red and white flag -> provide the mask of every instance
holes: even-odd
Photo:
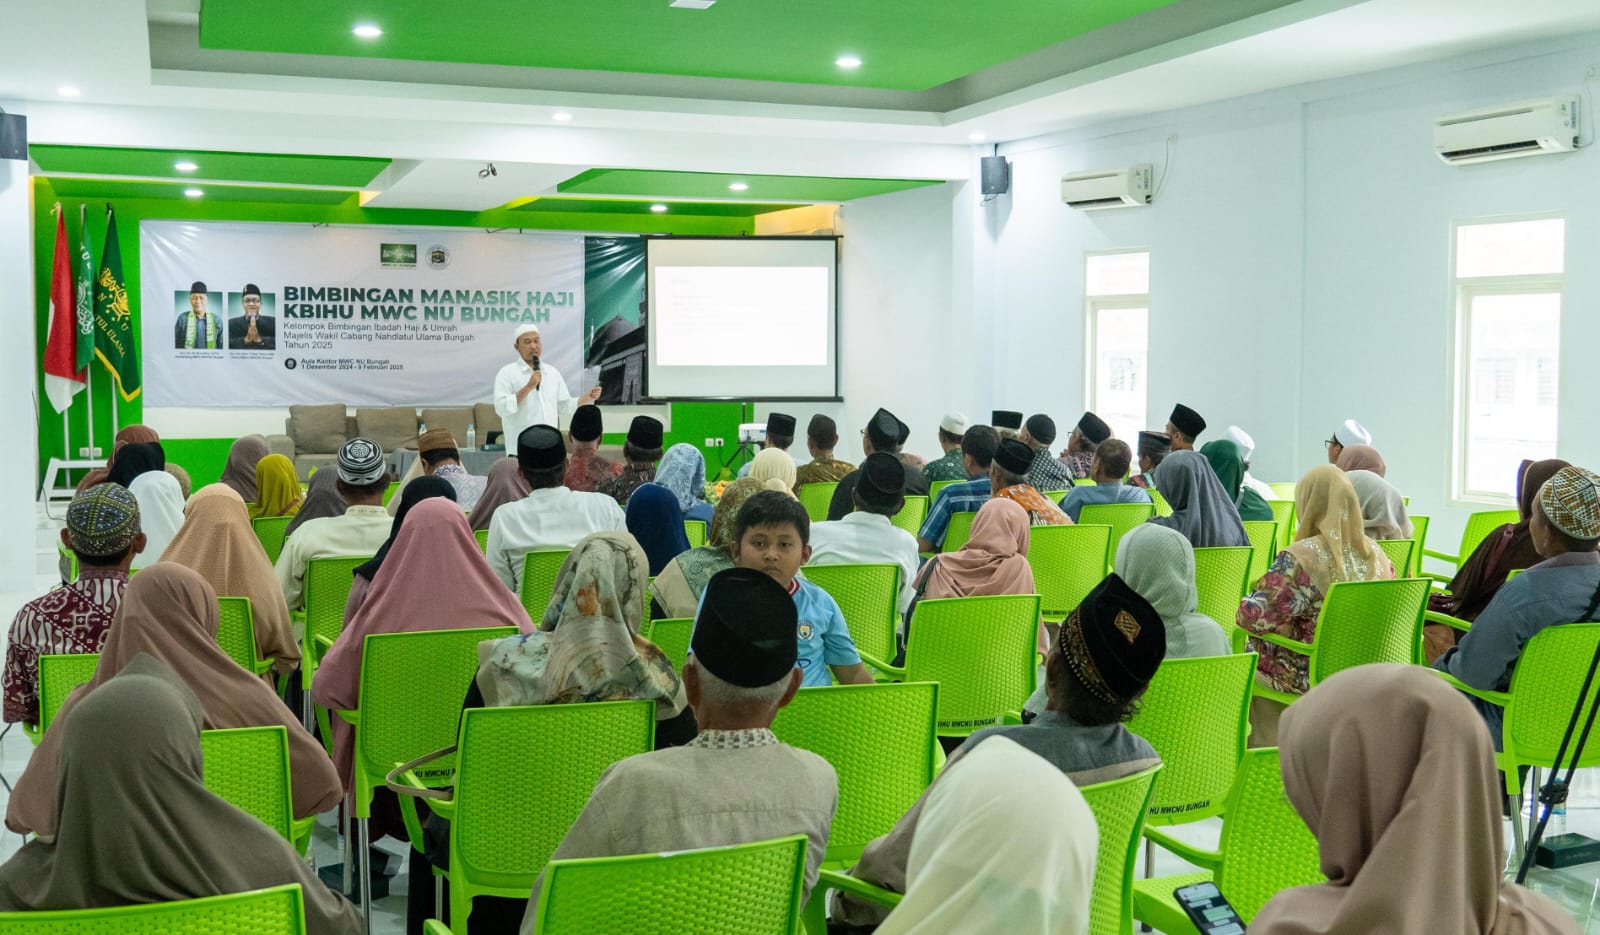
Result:
[[[47,342],[43,360],[44,380],[46,395],[57,412],[63,412],[70,407],[74,395],[86,387],[86,374],[76,366],[78,333],[74,282],[63,213],[57,204],[57,228],[50,295],[50,311]]]

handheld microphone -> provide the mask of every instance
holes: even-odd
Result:
[[[538,355],[533,355],[531,362],[531,369],[537,372],[541,370],[540,359]]]

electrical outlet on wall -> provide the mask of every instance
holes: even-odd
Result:
[[[99,447],[81,447],[79,450],[79,458],[100,458],[102,455],[102,449]]]

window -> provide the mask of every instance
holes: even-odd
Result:
[[[1498,222],[1466,222],[1456,225],[1454,241],[1454,284],[1457,311],[1455,373],[1456,399],[1454,477],[1455,497],[1466,500],[1509,500],[1514,494],[1521,461],[1555,457],[1557,436],[1560,318],[1563,286],[1565,221],[1560,217]]]
[[[1087,385],[1088,406],[1110,425],[1116,437],[1132,440],[1145,425],[1147,403],[1149,275],[1149,252],[1143,251],[1088,254],[1086,259]]]

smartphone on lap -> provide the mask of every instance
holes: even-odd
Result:
[[[1228,902],[1214,883],[1205,882],[1177,888],[1174,892],[1176,900],[1202,935],[1242,935],[1247,930],[1240,916]]]

